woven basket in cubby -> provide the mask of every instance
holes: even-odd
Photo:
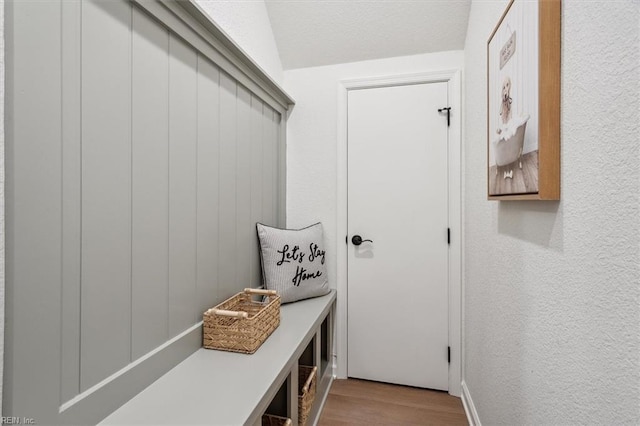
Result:
[[[261,421],[262,426],[292,426],[292,420],[288,418],[268,414],[262,415],[262,423]]]
[[[317,377],[317,366],[306,366],[300,365],[299,367],[298,386],[298,401],[299,423],[300,426],[305,426],[307,422],[316,395]]]

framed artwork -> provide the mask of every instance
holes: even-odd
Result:
[[[488,199],[493,200],[560,200],[560,32],[561,0],[512,0],[489,38],[487,45],[487,83]]]

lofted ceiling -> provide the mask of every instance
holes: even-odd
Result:
[[[471,0],[265,0],[268,13],[284,70],[292,69],[441,51],[464,49],[465,40]]]

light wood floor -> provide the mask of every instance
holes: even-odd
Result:
[[[323,426],[346,425],[469,425],[460,399],[443,392],[354,379],[334,380],[318,425]]]
[[[489,171],[489,184],[490,194],[495,195],[503,194],[530,193],[538,192],[538,150],[522,155],[522,169],[517,161],[509,165],[500,167],[492,166]],[[503,177],[505,172],[513,171],[513,178]]]

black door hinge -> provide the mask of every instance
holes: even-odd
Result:
[[[345,238],[345,242],[348,246],[348,235],[346,235]]]
[[[448,228],[447,231],[447,242],[450,246],[451,241],[451,237],[450,228]]]
[[[449,345],[447,351],[447,355],[448,363],[452,362],[451,361],[451,350]]]
[[[451,107],[446,107],[438,109],[438,112],[441,113],[444,111],[446,111],[447,117],[447,126],[450,127],[450,117]]]

